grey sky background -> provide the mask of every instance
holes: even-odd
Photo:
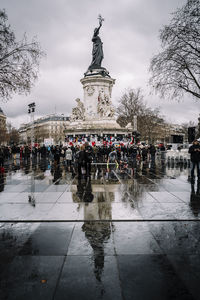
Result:
[[[0,104],[12,125],[18,127],[21,123],[30,121],[27,112],[27,105],[34,101],[36,105],[36,117],[56,112],[69,115],[77,97],[83,100],[83,91],[80,81],[91,62],[92,44],[91,40],[94,28],[98,26],[97,18],[99,13],[106,19],[100,31],[100,36],[103,42],[104,58],[102,65],[109,70],[111,76],[117,80],[113,89],[112,98],[113,104],[117,107],[118,100],[126,88],[142,88],[148,106],[153,107],[159,106],[163,114],[169,122],[178,123],[197,120],[200,110],[200,102],[193,99],[187,94],[180,102],[160,99],[157,95],[150,95],[148,80],[150,75],[148,71],[151,57],[160,50],[159,29],[169,22],[173,11],[185,4],[186,0],[55,0],[1,0],[1,8],[5,8],[8,20],[16,34],[17,39],[21,39],[25,31],[29,39],[35,36],[46,54],[46,58],[41,61],[39,78],[29,96],[14,95],[11,101]]]

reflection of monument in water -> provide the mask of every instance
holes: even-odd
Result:
[[[92,61],[88,69],[81,80],[83,87],[84,92],[84,96],[83,103],[80,99],[76,99],[76,107],[72,109],[72,113],[70,119],[70,125],[65,132],[68,135],[93,134],[103,135],[104,134],[112,135],[123,134],[127,134],[131,132],[132,128],[129,123],[126,128],[122,128],[116,121],[115,110],[112,104],[111,97],[113,85],[115,84],[115,79],[111,78],[107,69],[101,66],[101,63],[103,59],[103,49],[101,40],[99,36],[99,31],[102,25],[103,19],[99,15],[99,27],[95,28],[92,40],[93,44],[92,57]]]
[[[84,233],[93,251],[94,271],[95,277],[100,283],[102,279],[102,274],[104,269],[105,259],[105,245],[109,242],[111,234],[111,228],[110,221],[112,218],[112,212],[111,203],[114,199],[114,195],[106,195],[102,190],[100,184],[91,186],[91,180],[83,181],[79,180],[77,183],[77,191],[73,193],[72,197],[74,202],[78,202],[83,209],[83,218],[84,222],[82,226],[82,230]],[[107,197],[109,197],[109,202],[107,198]]]

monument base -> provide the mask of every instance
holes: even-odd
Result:
[[[127,135],[132,133],[132,127],[129,123],[125,128],[120,127],[120,126],[115,120],[111,119],[105,119],[101,120],[89,120],[72,122],[69,127],[65,130],[65,134],[69,136],[76,136],[85,135],[87,136],[92,134],[93,135],[103,136],[104,135],[114,136],[123,135]]]
[[[126,135],[131,134],[133,130],[131,124],[128,124],[124,129],[116,122],[115,109],[112,104],[111,97],[113,85],[115,84],[115,79],[111,78],[108,71],[102,67],[103,68],[89,70],[84,74],[85,76],[80,80],[83,86],[84,97],[83,102],[78,98],[76,99],[77,105],[76,107],[72,109],[72,114],[71,114],[69,127],[66,128],[65,133],[68,136],[81,136],[96,135],[101,136],[106,135],[111,136]]]

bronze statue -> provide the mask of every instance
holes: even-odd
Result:
[[[101,68],[101,63],[103,59],[103,44],[99,36],[99,31],[102,25],[102,23],[104,20],[101,16],[100,14],[98,18],[99,20],[99,27],[97,28],[95,28],[92,40],[93,44],[92,57],[92,62],[88,69],[90,70],[94,69],[98,69]]]

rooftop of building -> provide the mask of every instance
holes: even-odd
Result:
[[[34,124],[40,124],[51,121],[69,121],[69,117],[63,115],[59,115],[53,114],[52,115],[48,115],[37,119],[35,121],[34,119]],[[32,122],[28,122],[30,123],[23,124],[22,123],[20,127],[19,130],[22,129],[26,128],[32,124]]]

